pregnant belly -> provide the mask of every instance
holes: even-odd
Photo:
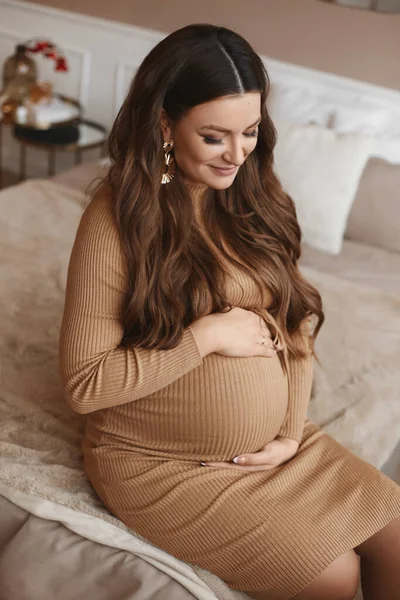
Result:
[[[107,419],[102,422],[107,423],[108,437],[119,443],[128,444],[133,451],[152,456],[190,460],[230,460],[240,453],[256,451],[276,437],[286,415],[288,399],[288,389],[287,380],[278,358],[253,357],[249,358],[233,358],[212,354],[205,358],[202,365],[157,393],[137,401],[108,410]]]

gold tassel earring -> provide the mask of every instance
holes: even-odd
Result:
[[[163,175],[162,174],[162,179],[161,183],[166,184],[170,182],[173,178],[175,173],[176,164],[174,159],[171,153],[174,145],[174,141],[172,139],[168,139],[163,143],[163,147],[165,155],[165,165],[166,169]]]

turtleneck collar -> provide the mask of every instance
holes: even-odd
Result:
[[[204,195],[207,190],[210,189],[206,184],[202,183],[186,183],[185,181],[185,185],[189,192],[191,197],[195,199],[200,198]]]

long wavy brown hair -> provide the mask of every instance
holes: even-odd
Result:
[[[111,165],[105,182],[111,190],[116,220],[126,255],[130,281],[126,306],[123,314],[124,344],[145,348],[172,349],[181,341],[184,329],[195,320],[211,312],[223,312],[229,307],[223,291],[226,270],[196,226],[191,198],[179,172],[169,185],[161,185],[164,163],[163,140],[160,119],[162,108],[175,124],[195,106],[225,96],[257,91],[261,94],[262,118],[256,147],[241,167],[233,184],[226,190],[209,190],[204,201],[204,225],[227,259],[253,278],[263,298],[274,298],[267,309],[275,319],[286,342],[289,354],[298,358],[303,355],[294,342],[293,335],[307,316],[314,315],[319,319],[313,333],[314,340],[324,319],[320,294],[302,276],[297,267],[300,251],[301,235],[293,202],[283,189],[274,171],[273,151],[276,141],[276,131],[266,109],[269,79],[262,61],[245,39],[228,29],[207,24],[194,24],[175,31],[155,46],[140,65],[110,133],[108,147]],[[219,240],[224,240],[240,260],[236,261]],[[267,306],[246,306],[250,310],[260,311]]]

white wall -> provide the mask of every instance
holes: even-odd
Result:
[[[265,54],[275,59],[365,81],[400,90],[400,82],[398,58],[400,54],[400,14],[386,14],[346,8],[317,0],[112,0],[30,0],[38,4],[66,9],[88,15],[168,33],[190,23],[199,22],[209,22],[225,26],[244,36],[261,55]]]
[[[53,72],[52,67],[53,63],[40,57],[38,61],[40,78],[52,80],[56,90],[79,99],[82,104],[85,118],[98,121],[109,128],[115,117],[135,70],[147,53],[165,35],[158,32],[34,4],[17,0],[0,0],[0,63],[12,52],[15,44],[36,36],[48,36],[59,45],[66,54],[70,65],[70,71],[66,74]],[[327,119],[328,115],[350,106],[381,107],[390,113],[391,118],[386,126],[386,134],[396,131],[400,141],[400,91],[388,89],[263,57],[272,80],[273,85],[304,94],[323,104]],[[3,162],[8,169],[15,170],[18,166],[17,144],[10,139],[7,127],[3,148]],[[28,174],[46,175],[43,151],[29,149]],[[64,168],[72,163],[73,156],[60,157],[59,167]],[[97,157],[99,152],[92,151],[88,158]]]

